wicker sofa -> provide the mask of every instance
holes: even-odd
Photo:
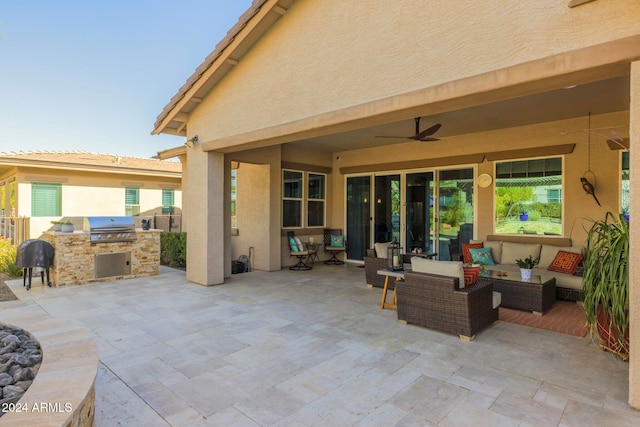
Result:
[[[489,270],[519,272],[519,268],[514,261],[518,258],[525,258],[529,255],[540,260],[540,264],[532,270],[534,275],[550,275],[556,278],[556,299],[564,300],[579,301],[583,300],[582,280],[580,267],[575,275],[548,270],[548,266],[553,260],[559,250],[575,253],[581,253],[584,248],[571,245],[571,240],[566,238],[541,238],[522,236],[507,236],[489,235],[484,241],[471,241],[471,243],[482,242],[485,247],[490,247],[495,265],[488,265],[484,267]]]
[[[477,283],[471,286],[459,288],[460,279],[456,277],[417,272],[406,272],[404,282],[396,282],[398,320],[458,335],[464,340],[472,340],[476,334],[498,320],[498,308],[494,303],[493,283],[486,281]]]

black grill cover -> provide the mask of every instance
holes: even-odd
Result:
[[[38,267],[47,269],[52,265],[54,258],[54,249],[52,245],[44,240],[35,239],[31,239],[23,242],[18,246],[15,266],[23,268],[29,268]]]

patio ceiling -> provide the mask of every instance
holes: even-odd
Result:
[[[590,113],[595,115],[629,110],[629,76],[625,75],[569,87],[472,107],[423,116],[421,122],[421,130],[440,122],[442,127],[435,136],[442,139],[455,136],[580,117],[586,117]],[[289,144],[331,152],[375,147],[412,141],[408,139],[379,138],[378,135],[412,135],[415,130],[414,116],[407,116],[405,119],[344,132],[340,132],[296,141]],[[620,123],[620,128],[612,129],[623,135],[628,134],[628,123]],[[568,133],[582,129],[567,129]],[[417,110],[414,115],[423,115]],[[608,135],[608,129],[601,133]]]

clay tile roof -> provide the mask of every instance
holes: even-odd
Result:
[[[161,174],[181,175],[182,167],[181,163],[173,161],[167,161],[150,158],[142,158],[82,151],[19,151],[17,152],[0,152],[0,166],[6,166],[10,165],[48,167],[60,169],[74,169],[97,170],[126,173]]]

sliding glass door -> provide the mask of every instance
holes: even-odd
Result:
[[[358,176],[356,177],[347,177],[346,200],[346,229],[347,245],[346,249],[347,259],[352,260],[362,260],[366,254],[366,250],[372,246],[371,239],[371,176]]]
[[[438,204],[437,208],[438,214],[438,251],[440,260],[458,259],[461,252],[461,245],[468,242],[473,238],[474,208],[474,191],[473,168],[457,169],[439,171],[438,176]]]
[[[380,242],[398,241],[406,252],[438,253],[438,259],[443,260],[458,259],[461,245],[473,238],[474,206],[473,168],[459,169],[441,170],[347,177],[346,208],[347,260],[362,260],[367,250],[373,247],[373,243]]]
[[[434,247],[434,212],[433,196],[434,188],[434,176],[433,172],[422,172],[418,173],[411,173],[406,175],[406,223],[405,250],[408,252],[418,251],[419,252],[430,253],[435,252]]]

